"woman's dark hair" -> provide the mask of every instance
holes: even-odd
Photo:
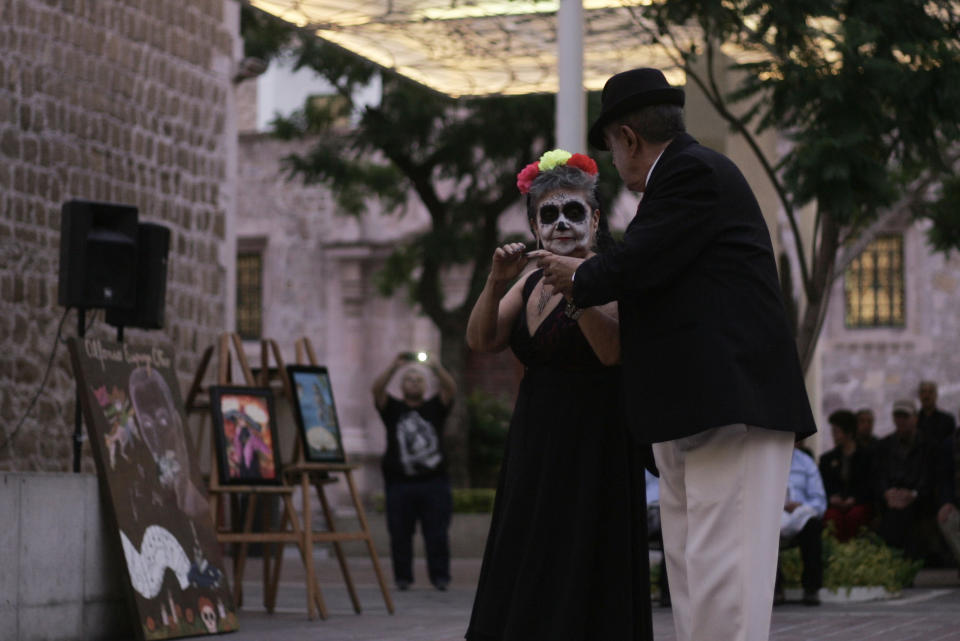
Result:
[[[527,194],[526,205],[528,221],[531,231],[535,234],[535,223],[537,215],[537,204],[543,196],[553,191],[560,189],[585,193],[587,197],[587,203],[592,209],[600,211],[598,226],[595,236],[595,247],[598,254],[613,248],[614,241],[610,233],[606,216],[601,204],[596,175],[591,175],[575,167],[560,166],[551,170],[540,173],[534,180]]]
[[[857,427],[857,420],[856,416],[852,411],[845,409],[841,409],[835,411],[829,415],[828,420],[829,424],[839,429],[848,436],[853,437],[856,435]]]

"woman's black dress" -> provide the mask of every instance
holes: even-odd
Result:
[[[511,348],[526,367],[510,427],[472,617],[465,637],[470,641],[645,641],[652,638],[646,532],[646,512],[640,449],[627,434],[621,414],[619,369],[601,365],[575,321],[566,316],[562,301],[530,336],[525,305],[542,272],[535,271],[523,286],[523,307],[511,336]]]

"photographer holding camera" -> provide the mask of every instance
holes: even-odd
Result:
[[[452,494],[442,447],[443,428],[457,390],[455,381],[436,359],[422,352],[418,354],[405,352],[397,355],[389,367],[376,378],[372,386],[375,405],[387,430],[387,448],[382,460],[385,489],[387,520],[395,582],[399,590],[406,590],[413,582],[413,537],[416,521],[420,521],[425,543],[429,579],[436,589],[445,591],[450,581],[450,561],[448,532],[452,511]],[[427,383],[424,370],[434,373],[438,384],[438,392],[426,399]],[[390,382],[401,369],[401,399],[386,392]]]

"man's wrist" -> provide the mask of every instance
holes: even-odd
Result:
[[[578,320],[583,313],[583,309],[576,306],[571,300],[567,300],[565,304],[565,314],[569,317],[574,320]]]

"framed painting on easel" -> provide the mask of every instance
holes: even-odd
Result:
[[[108,517],[116,534],[115,550],[123,558],[135,632],[140,640],[167,639],[237,630],[237,617],[213,526],[200,468],[186,441],[184,412],[171,349],[158,345],[136,346],[90,339],[69,341],[69,348],[92,451],[105,496],[109,496]]]
[[[305,460],[316,463],[344,463],[346,458],[329,375],[327,367],[310,365],[287,365],[287,370],[294,395],[294,407]]]
[[[268,388],[229,386],[211,386],[210,391],[210,402],[212,413],[220,484],[261,485],[279,485],[282,481],[276,422],[272,391]]]

